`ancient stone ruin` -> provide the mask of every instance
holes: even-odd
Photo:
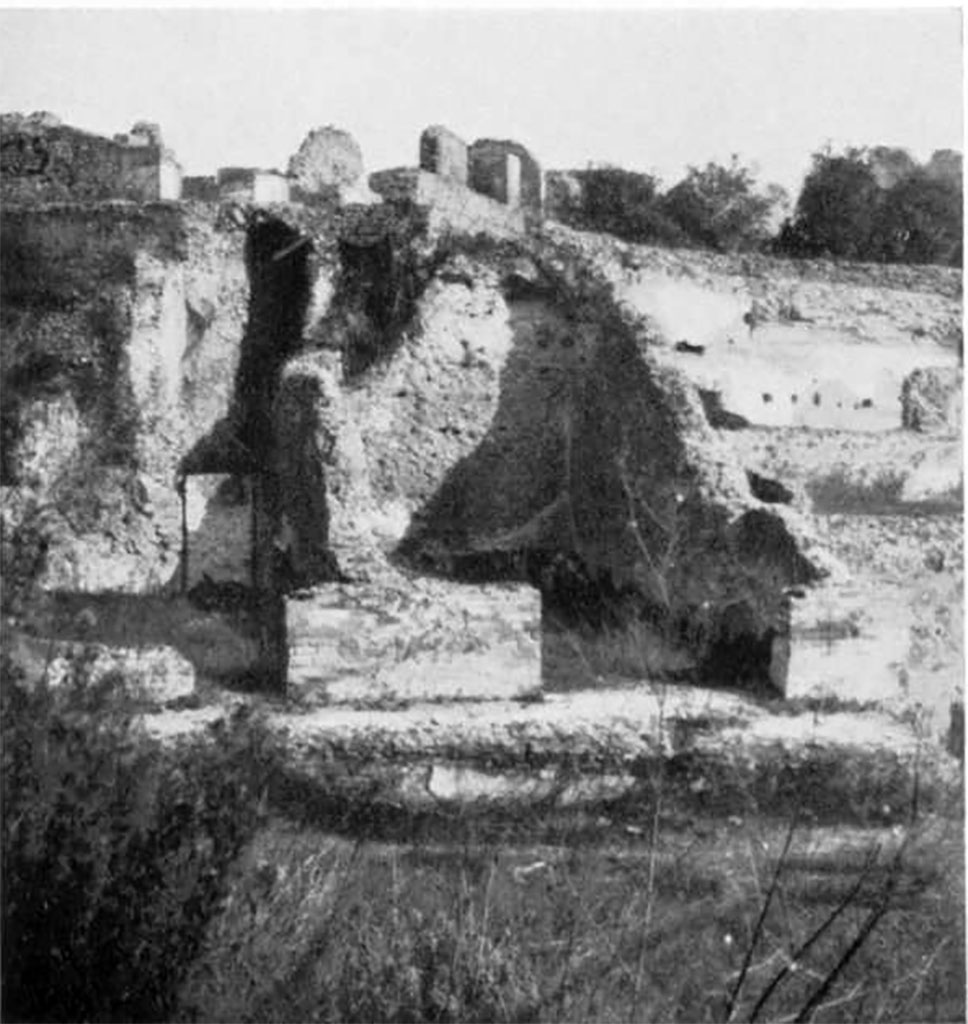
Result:
[[[317,192],[327,187],[352,185],[362,176],[363,170],[362,152],[357,142],[349,133],[331,126],[327,126],[310,131],[289,163],[289,173],[297,187],[308,193]]]
[[[7,202],[46,202],[70,200],[104,200],[118,198],[140,201],[179,199],[181,192],[181,169],[171,152],[164,148],[158,126],[139,121],[129,133],[117,135],[110,140],[63,125],[51,114],[39,113],[28,116],[4,115],[0,125],[0,172],[3,184],[2,198]]]
[[[873,484],[799,478],[762,440],[771,416],[816,416],[838,393],[798,356],[764,377],[743,322],[754,300],[766,311],[758,335],[774,333],[802,353],[804,339],[840,345],[823,312],[847,270],[800,268],[799,300],[808,310],[787,339],[790,269],[778,263],[746,275],[737,259],[637,250],[543,222],[543,180],[538,162],[516,142],[480,140],[469,146],[441,125],[426,129],[418,142],[419,167],[373,172],[368,184],[380,201],[354,201],[364,165],[358,144],[338,128],[314,129],[289,163],[288,173],[231,167],[172,190],[158,128],[139,124],[122,140],[106,141],[40,118],[3,119],[2,297],[4,314],[3,505],[5,564],[28,566],[9,615],[23,656],[53,642],[61,658],[93,633],[104,651],[151,649],[150,672],[184,694],[186,679],[253,680],[303,705],[390,706],[425,701],[528,700],[614,674],[805,695],[836,659],[838,687],[849,697],[865,672],[898,686],[919,671],[890,597],[880,603],[854,582],[815,512]],[[960,296],[924,280],[876,285],[898,325],[916,291],[938,325],[960,308]],[[879,423],[891,393],[900,402],[900,373],[888,367],[870,395],[850,392],[850,422]],[[905,386],[905,410],[937,405],[923,375]],[[961,494],[932,492],[929,480],[917,501],[945,511]],[[923,431],[932,417],[905,411],[905,425]],[[609,667],[594,658],[602,647],[626,652]]]
[[[464,141],[444,127],[439,125],[426,128],[420,138],[420,169],[453,181],[459,185],[468,185],[468,148]]]
[[[520,207],[531,215],[539,215],[542,208],[543,187],[541,169],[531,154],[517,142],[481,139],[475,142],[469,149],[470,181],[473,188],[484,194],[515,207]]]

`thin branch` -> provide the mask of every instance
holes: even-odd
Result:
[[[727,1000],[726,1009],[726,1021],[732,1020],[734,1009],[744,982],[747,975],[754,951],[761,935],[770,906],[778,885],[780,876],[788,853],[797,824],[797,817],[793,818],[789,828],[781,855],[777,862],[769,889],[763,902],[759,916],[748,944],[738,979]]]
[[[749,1024],[754,1024],[760,1012],[775,990],[794,968],[848,907],[854,900],[868,876],[879,851],[879,845],[870,850],[857,880],[830,915],[823,922],[794,952],[789,963],[783,967],[771,981],[760,996],[748,1019]]]
[[[889,908],[889,892],[886,892],[880,905],[872,910],[854,940],[820,986],[808,1000],[795,1019],[793,1024],[803,1024],[810,1019],[815,1009],[822,1003],[845,968],[862,947],[873,930]]]

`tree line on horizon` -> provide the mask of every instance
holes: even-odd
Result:
[[[836,258],[860,261],[961,266],[963,256],[962,154],[953,150],[939,150],[921,165],[903,147],[849,147],[838,153],[828,147],[816,153],[791,213],[789,194],[778,185],[759,185],[754,172],[734,155],[728,166],[710,162],[704,167],[690,167],[682,180],[664,191],[657,176],[609,166],[594,166],[570,173],[580,186],[559,203],[558,218],[578,229],[608,233],[633,243],[710,249],[719,252],[760,252],[798,258]]]

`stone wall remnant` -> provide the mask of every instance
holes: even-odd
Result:
[[[276,171],[247,168],[230,167],[219,169],[217,177],[218,195],[219,199],[225,201],[250,202],[257,204],[286,203],[290,201],[290,179]]]
[[[330,125],[311,129],[289,162],[288,173],[294,180],[295,186],[306,193],[317,193],[333,186],[347,187],[355,184],[363,175],[363,158],[360,146],[349,132]]]
[[[474,142],[469,150],[469,181],[472,188],[499,201],[521,207],[527,215],[540,216],[543,202],[543,185],[540,165],[524,146],[512,140],[481,139]]]
[[[217,202],[219,197],[218,182],[216,176],[186,176],[182,181],[182,199],[190,201]]]
[[[430,232],[450,230],[473,234],[482,231],[501,237],[512,237],[520,235],[526,226],[522,211],[474,191],[444,177],[414,168],[399,168],[373,173],[369,179],[370,189],[382,196],[385,203],[401,206],[416,206],[425,209]]]
[[[927,433],[955,434],[960,430],[962,411],[962,397],[963,375],[960,367],[939,367],[916,368],[903,382],[901,392],[902,426],[906,429]]]
[[[468,181],[468,148],[466,143],[457,135],[441,125],[427,127],[421,134],[419,148],[419,163],[420,169],[466,186]]]
[[[16,113],[0,116],[0,198],[13,203],[113,200],[124,199],[144,202],[179,199],[181,194],[181,170],[173,154],[163,147],[159,126],[139,121],[129,133],[109,139],[62,124],[51,115],[39,114],[25,117]]]

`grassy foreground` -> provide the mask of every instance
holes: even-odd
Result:
[[[342,822],[294,814],[278,755],[256,719],[242,715],[210,732],[205,742],[163,749],[139,732],[137,710],[119,705],[108,681],[92,690],[82,675],[63,693],[24,689],[7,669],[3,681],[3,1020],[392,1021],[910,1021],[963,1021],[965,1013],[964,860],[961,820],[932,818],[889,829],[849,829],[754,817],[692,818],[660,803],[645,820],[610,818],[608,806],[584,808],[598,829],[557,830],[555,844],[535,845],[532,822],[514,815],[445,817],[421,839],[391,841],[377,829],[347,830]]]

